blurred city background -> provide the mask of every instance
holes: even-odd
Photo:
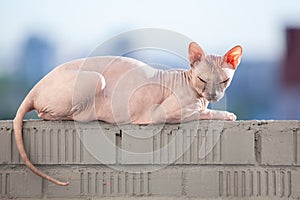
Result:
[[[196,0],[176,1],[162,1],[158,0],[146,1],[133,0],[123,1],[112,0],[108,1],[85,0],[75,1],[68,0],[62,1],[54,0],[42,1],[34,0],[22,1],[0,1],[0,120],[13,118],[22,100],[34,85],[40,79],[57,65],[74,59],[87,57],[100,44],[121,33],[142,28],[158,28],[172,30],[188,37],[198,42],[207,53],[222,54],[238,43],[243,46],[244,50],[242,61],[236,72],[234,79],[226,94],[226,109],[237,114],[238,119],[300,119],[300,0],[283,1],[277,0],[269,0],[261,1],[257,0],[247,1],[232,0],[222,1],[200,1]],[[112,54],[127,45],[134,43],[135,39],[130,38],[118,42],[109,48]],[[160,63],[170,66],[188,68],[188,63],[174,63],[172,56],[166,56]],[[32,114],[26,117],[33,118],[37,116]],[[152,58],[156,55],[154,51]],[[158,58],[154,61],[158,63]]]

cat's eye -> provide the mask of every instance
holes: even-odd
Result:
[[[228,82],[230,79],[231,78],[227,78],[227,79],[221,82],[220,83],[220,84],[224,84]]]
[[[208,83],[206,81],[199,77],[198,78],[199,80],[204,83]]]

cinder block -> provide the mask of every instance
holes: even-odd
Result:
[[[175,151],[173,153],[176,160],[175,164],[182,164],[197,163],[199,152],[198,154],[199,149],[197,149],[197,138],[198,140],[197,133],[198,129],[189,129],[185,127],[178,130],[171,131],[174,139],[174,149]]]
[[[295,156],[294,154],[295,160],[295,164],[299,166],[300,166],[300,126],[299,129],[298,127],[294,133],[294,142]]]
[[[291,185],[287,185],[291,187],[289,188],[288,189],[288,194],[292,194],[289,196],[294,197],[295,197],[299,198],[300,196],[300,186],[299,188],[300,182],[300,175],[299,168],[296,168],[299,170],[295,171],[291,171],[291,172],[287,178]]]
[[[153,130],[151,129],[144,129],[143,131],[143,127],[140,127],[136,126],[138,127],[124,128],[122,130],[122,136],[121,145],[122,146],[118,147],[121,153],[121,163],[124,164],[149,164],[153,163],[153,146],[154,148],[153,141]]]
[[[150,178],[150,193],[151,195],[164,196],[181,196],[183,191],[182,184],[182,169],[178,168],[172,169],[173,168],[169,169],[166,168],[161,170],[151,173]]]
[[[127,173],[125,177],[125,194],[131,195],[132,196],[136,196],[149,195],[149,188],[150,178],[148,173],[146,172],[142,172],[138,173]]]
[[[197,169],[194,169],[187,172],[186,179],[186,195],[190,197],[200,197],[198,196],[205,197],[218,197],[219,195],[219,187],[218,189],[219,179],[218,172],[215,170],[208,170],[210,169],[205,170],[201,168]]]
[[[12,127],[4,126],[0,124],[0,143],[1,141],[0,150],[0,164],[7,164],[11,163],[11,147],[12,131]]]
[[[248,126],[238,126],[240,127],[229,126],[225,123],[220,126],[219,122],[216,124],[204,122],[197,124],[193,124],[189,127],[187,123],[180,127],[176,125],[164,127],[161,131],[157,133],[154,131],[143,131],[137,128],[129,131],[133,135],[123,134],[122,139],[122,149],[127,150],[123,154],[122,162],[126,162],[126,164],[137,164],[140,160],[142,164],[152,163],[159,164],[224,164],[255,164],[254,135],[254,130],[248,130]],[[150,152],[153,151],[153,159],[151,154],[146,152]],[[129,156],[133,152],[138,154]]]
[[[0,176],[0,197],[5,198],[20,198],[18,197],[27,198],[38,198],[42,196],[42,179],[31,172],[32,171],[22,169],[18,171],[2,170],[1,169]]]
[[[81,154],[82,158],[81,159],[81,163],[92,164],[115,164],[117,159],[116,156],[117,147],[116,146],[116,132],[104,131],[97,129],[93,129],[89,128],[89,129],[82,130],[82,133],[80,134],[81,146]]]
[[[171,164],[175,162],[182,154],[184,152],[179,152],[181,149],[181,145],[178,149],[178,141],[182,136],[181,131],[178,131],[177,127],[174,127],[174,129],[172,129],[168,126],[167,126],[154,135],[153,140],[153,163],[156,164]]]
[[[256,168],[248,168],[239,167],[234,170],[227,167],[227,169],[219,171],[219,181],[220,179],[219,188],[219,195],[223,197],[285,197],[289,197],[293,196],[291,189],[292,188],[291,177],[291,171],[287,170],[267,168],[268,169]]]
[[[292,165],[296,164],[297,150],[298,142],[295,136],[295,131],[293,130],[296,126],[292,126],[293,122],[284,122],[286,123],[278,122],[274,122],[268,124],[262,125],[260,129],[261,143],[261,164],[270,165]]]
[[[196,164],[255,164],[254,135],[255,130],[249,130],[249,124],[243,126],[242,122],[240,126],[232,126],[232,124],[227,122],[221,122],[217,121],[201,125],[196,130],[190,129],[183,129],[180,137],[176,137],[179,139],[178,144],[177,152],[181,152],[182,156],[177,160],[176,164],[189,164],[187,163]]]
[[[274,168],[244,167],[238,167],[219,167],[215,168],[203,167],[196,169],[191,168],[187,173],[186,180],[187,184],[186,189],[187,196],[195,197],[214,198],[226,198],[230,197],[241,198],[251,197],[254,198],[258,197],[271,198],[278,198],[299,197],[298,177],[299,171],[296,172],[290,169]]]
[[[198,140],[197,145],[198,143],[198,158],[199,164],[219,164],[222,160],[221,155],[222,157],[221,150],[221,143],[220,143],[223,132],[223,131],[226,127],[226,124],[222,121],[210,121],[205,127],[201,126],[202,127],[198,129],[198,134],[199,134],[197,138]]]
[[[101,122],[77,123],[70,121],[38,121],[25,121],[23,131],[25,148],[29,157],[37,166],[40,170],[62,181],[69,180],[71,185],[64,187],[57,186],[39,177],[28,170],[22,163],[15,144],[11,121],[0,121],[0,198],[38,198],[42,197],[59,198],[104,197],[133,197],[137,196],[170,197],[220,198],[262,198],[266,199],[283,198],[300,198],[300,192],[299,184],[300,174],[299,164],[300,160],[300,121],[241,121],[233,122],[211,121],[202,121],[171,125],[167,124],[163,125],[140,126],[136,125],[115,126]]]
[[[247,130],[247,127],[242,127],[234,126],[236,127],[232,127],[224,128],[224,129],[219,142],[220,149],[219,154],[220,154],[219,159],[219,163],[228,164],[255,164],[255,145],[254,140],[255,130]]]
[[[129,173],[131,167],[124,167],[124,171],[119,171],[103,166],[79,165],[75,167],[52,166],[50,167],[40,167],[42,171],[62,181],[66,180],[70,180],[70,185],[65,187],[58,186],[33,174],[23,167],[19,166],[12,169],[2,167],[0,175],[0,198],[38,198],[42,197],[55,198],[105,197],[108,196],[125,196],[129,197],[140,196],[167,197],[219,198],[229,198],[233,197],[238,198],[298,198],[300,194],[299,188],[300,172],[298,168],[292,167],[271,167],[241,166],[198,166],[174,165],[159,169],[156,171],[147,171],[142,166],[139,173]]]
[[[49,121],[35,120],[33,121],[25,121],[23,132],[25,149],[31,161],[35,164],[99,164],[100,162],[108,164],[120,163],[131,164],[145,164],[149,163],[162,164],[255,164],[255,156],[259,156],[257,160],[263,164],[278,165],[299,165],[300,156],[299,121],[269,121],[261,122],[257,121],[247,122],[242,121],[234,122],[204,121],[185,123],[178,125],[166,125],[138,126],[130,125],[123,127],[119,127],[101,122],[83,123],[75,123],[71,121]],[[5,141],[1,147],[2,152],[8,152],[0,155],[0,162],[10,164],[18,164],[22,163],[15,144],[14,136],[12,131],[12,121],[1,122],[1,134],[2,141]],[[122,128],[125,134],[130,129],[132,135],[124,134],[120,138],[120,131]],[[256,140],[253,135],[258,135],[261,140]],[[118,141],[115,139],[118,134]]]
[[[11,172],[5,171],[2,169],[0,171],[0,197],[3,198],[7,198],[11,195],[10,186],[11,186],[10,181]]]
[[[117,127],[101,122],[93,122],[85,124],[81,123],[75,123],[71,121],[45,121],[38,120],[34,121],[25,121],[23,129],[23,137],[25,149],[30,159],[33,164],[97,164],[101,163],[106,164],[116,164],[116,135],[119,131]],[[1,128],[0,133],[1,141],[6,141],[0,148],[8,153],[0,155],[0,161],[9,164],[23,164],[16,147],[15,140],[12,129],[8,127],[12,126],[12,122],[6,124],[1,123]]]
[[[150,177],[148,173],[131,173],[114,170],[101,166],[103,167],[96,167],[72,169],[73,170],[64,169],[59,171],[55,171],[54,172],[52,168],[50,174],[57,177],[64,174],[63,180],[67,176],[70,181],[70,185],[65,187],[58,186],[53,184],[49,182],[45,182],[45,196],[51,198],[60,198],[90,196],[97,196],[101,197],[110,196],[132,196],[149,195],[149,187]]]
[[[62,169],[60,166],[59,170],[52,168],[53,169],[47,171],[47,174],[51,175],[53,177],[62,181],[69,181],[69,185],[67,186],[59,186],[50,182],[46,180],[44,180],[44,196],[47,197],[51,198],[60,197],[66,197],[64,198],[71,197],[77,197],[83,195],[83,192],[79,189],[81,189],[81,179],[80,174],[76,169],[75,171],[71,169]]]

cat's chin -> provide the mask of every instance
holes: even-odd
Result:
[[[204,98],[211,103],[213,103],[219,101],[222,97],[218,98]]]
[[[213,103],[219,101],[219,99],[206,99],[211,103]]]
[[[221,98],[222,100],[223,95],[212,96],[208,95],[203,95],[204,98],[208,101],[212,103],[219,101]]]

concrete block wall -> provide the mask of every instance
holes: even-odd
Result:
[[[263,198],[300,199],[300,121],[238,121],[234,122],[212,121],[201,121],[181,124],[144,126],[134,125],[115,126],[101,122],[84,123],[76,123],[72,121],[53,121],[31,120],[24,123],[23,130],[24,144],[31,161],[42,171],[61,180],[70,180],[70,185],[66,187],[57,186],[36,176],[24,166],[17,151],[13,134],[12,121],[0,121],[0,198],[83,198],[110,197],[115,199],[144,197],[153,198],[213,198]]]

